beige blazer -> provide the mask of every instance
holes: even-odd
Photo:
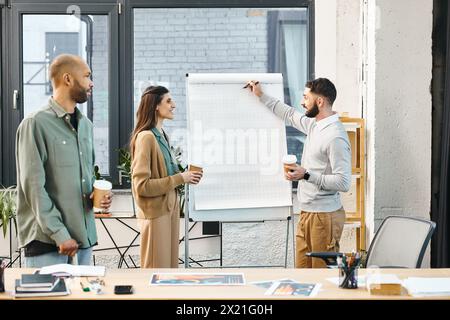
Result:
[[[181,173],[176,174],[172,176],[168,176],[163,154],[160,149],[158,142],[152,131],[148,130],[139,133],[136,139],[135,145],[135,149],[131,165],[133,193],[138,207],[137,218],[150,219],[157,218],[169,213],[174,209],[175,205],[178,200],[175,188],[184,183]]]

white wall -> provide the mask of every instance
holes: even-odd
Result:
[[[381,220],[385,215],[394,214],[429,217],[431,178],[431,96],[429,89],[431,78],[432,56],[431,48],[432,22],[432,0],[400,0],[394,1],[378,0],[375,7],[369,7],[371,14],[375,14],[374,26],[375,33],[371,40],[374,48],[375,65],[370,65],[369,73],[371,81],[368,85],[369,90],[373,91],[368,101],[368,108],[374,113],[369,115],[374,118],[373,126],[368,128],[372,133],[375,150],[373,160],[375,176],[373,180],[375,220]]]
[[[395,1],[377,0],[380,10],[380,26],[376,33],[375,39],[377,67],[375,71],[375,133],[378,149],[375,154],[376,182],[380,186],[375,191],[375,208],[381,211],[376,219],[381,219],[387,214],[396,213],[429,217],[430,201],[431,169],[431,95],[429,88],[431,81],[432,54],[431,50],[432,40],[432,0],[399,0]]]
[[[374,151],[369,162],[373,175],[369,186],[373,194],[373,212],[375,228],[388,215],[416,216],[430,219],[431,183],[431,114],[432,110],[431,95],[429,90],[432,74],[432,18],[433,0],[378,0],[368,6],[369,13],[372,17],[369,28],[375,31],[370,40],[370,44],[374,49],[372,61],[369,65],[370,81],[367,86],[370,92],[368,101],[369,117],[372,118],[368,129],[371,135],[370,146]]]
[[[336,23],[336,0],[316,0],[315,3],[315,56],[315,78],[322,77],[326,77],[336,84],[336,42],[337,38]]]
[[[384,217],[391,214],[429,218],[431,185],[431,96],[429,89],[431,78],[432,56],[431,48],[433,0],[364,0],[316,0],[316,15],[315,19],[316,37],[316,77],[325,76],[335,81],[338,91],[335,109],[339,112],[346,111],[352,116],[365,117],[367,124],[367,171],[366,216],[369,240]],[[364,71],[367,78],[361,78]]]
[[[337,0],[336,21],[337,38],[336,43],[336,82],[339,89],[335,107],[338,112],[348,112],[349,116],[354,117],[361,117],[361,90],[362,86],[361,79],[361,65],[362,61],[361,52],[362,29],[361,20],[361,1]]]
[[[360,15],[361,15],[361,8],[360,1],[338,0],[315,0],[315,78],[321,77],[325,77],[329,79],[336,85],[337,91],[337,98],[333,107],[338,113],[347,112],[350,117],[361,117],[361,45],[362,31]]]
[[[366,83],[363,90],[364,116],[366,120],[366,171],[367,175],[366,188],[365,220],[367,229],[366,233],[367,243],[372,239],[375,231],[374,203],[375,191],[374,193],[375,183],[374,179],[375,175],[375,137],[374,133],[375,123],[375,86],[373,85],[375,82],[376,60],[375,52],[375,31],[378,26],[377,18],[379,14],[374,1],[369,2],[365,1],[364,9],[365,23],[363,28],[365,33],[365,42],[362,49],[366,53],[364,61],[365,67],[364,73],[366,79]]]

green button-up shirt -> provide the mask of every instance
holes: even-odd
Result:
[[[89,196],[93,189],[94,173],[93,124],[76,108],[78,130],[74,129],[70,123],[70,116],[54,99],[50,98],[47,106],[25,118],[21,123],[16,134],[16,156],[17,178],[17,213],[19,246],[24,247],[33,240],[59,245],[66,240],[73,239],[80,243],[80,248],[88,248],[97,243],[97,235],[91,201]]]

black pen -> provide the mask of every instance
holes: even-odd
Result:
[[[248,88],[248,87],[250,84],[250,82],[246,84],[242,89],[244,89]],[[258,81],[253,84],[255,85],[259,84],[259,81]]]

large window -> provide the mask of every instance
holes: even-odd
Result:
[[[309,69],[308,64],[309,47],[308,34],[308,20],[307,9],[303,10],[280,10],[268,12],[269,26],[268,32],[269,48],[269,72],[281,72],[283,75],[284,84],[285,102],[303,113],[304,109],[300,106],[304,86],[309,77],[309,73],[304,71]],[[293,127],[287,127],[286,130],[288,153],[296,155],[298,159],[301,159],[305,139],[305,135]],[[296,187],[299,182],[295,181],[292,186]]]
[[[185,85],[187,73],[257,73],[278,72],[283,74],[285,85],[285,101],[303,112],[299,106],[305,82],[309,77],[308,51],[309,52],[307,21],[308,13],[306,8],[214,8],[164,9],[143,8],[134,10],[134,113],[136,111],[142,91],[149,85],[162,85],[168,87],[177,105],[175,120],[165,124],[171,133],[173,144],[185,150],[186,145],[184,130],[174,130],[186,127]],[[288,151],[300,157],[303,147],[303,135],[293,128],[287,131]]]
[[[83,0],[77,2],[62,0],[31,1],[23,0],[9,0],[8,6],[2,7],[4,21],[2,49],[2,92],[6,93],[1,96],[1,170],[0,183],[7,186],[16,184],[15,155],[15,135],[18,127],[23,118],[45,106],[53,93],[48,73],[50,65],[55,57],[63,53],[75,54],[83,58],[91,68],[94,85],[93,93],[89,101],[77,107],[94,123],[94,140],[96,156],[96,163],[100,168],[100,173],[104,176],[114,178],[117,161],[117,149],[119,145],[118,122],[119,72],[119,41],[118,6],[115,0],[103,0],[99,3]]]
[[[109,135],[108,118],[109,114],[108,103],[108,42],[107,17],[100,15],[83,16],[79,18],[65,15],[23,15],[23,99],[24,117],[45,105],[52,93],[52,89],[48,74],[48,69],[50,64],[57,55],[64,53],[78,55],[84,58],[90,66],[94,84],[93,97],[88,101],[78,107],[93,121],[96,158],[96,162],[102,174],[109,175]]]
[[[83,57],[92,69],[94,87],[92,99],[79,107],[93,121],[96,161],[102,175],[112,179],[115,185],[120,183],[117,169],[119,148],[127,147],[134,124],[134,117],[142,90],[150,84],[162,84],[169,88],[177,103],[176,120],[166,124],[173,143],[186,151],[185,134],[174,134],[177,128],[186,129],[185,86],[185,74],[202,72],[253,73],[282,72],[285,83],[285,101],[297,107],[305,79],[310,78],[313,73],[310,41],[312,33],[310,19],[313,15],[313,2],[306,0],[262,0],[244,5],[231,0],[227,9],[227,1],[210,0],[200,1],[123,0],[80,1],[58,0],[9,0],[9,7],[3,7],[2,52],[1,122],[0,135],[2,148],[0,184],[7,185],[15,184],[15,134],[20,121],[27,115],[43,106],[53,93],[48,76],[48,68],[54,57],[61,53],[72,53]],[[287,128],[289,153],[301,154],[302,138],[299,133]]]
[[[44,77],[47,83],[46,94],[51,95],[53,92],[53,88],[50,79],[47,79],[47,67],[50,62],[57,56],[62,53],[65,53],[77,55],[79,54],[79,33],[75,32],[45,32],[45,39],[46,51],[45,49],[46,58],[45,60],[36,72],[32,76],[29,80],[25,80],[25,85],[39,85],[39,83],[32,83],[33,79],[37,76],[42,72],[45,72]],[[24,64],[28,63],[24,61]]]

